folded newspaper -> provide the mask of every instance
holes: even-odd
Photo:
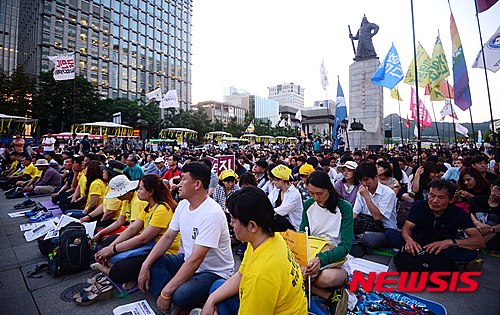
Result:
[[[124,305],[118,307],[113,310],[113,315],[154,315],[155,313],[149,305],[147,301],[146,300],[143,300]]]

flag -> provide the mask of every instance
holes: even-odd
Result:
[[[441,41],[439,33],[438,33],[434,47],[430,67],[429,66],[430,87],[434,88],[435,86],[439,90],[440,83],[451,74],[448,67],[447,61]]]
[[[429,56],[425,50],[419,42],[417,49],[417,57],[418,79],[418,86],[424,88],[429,82],[429,69],[431,64],[431,60]],[[412,59],[404,80],[404,83],[411,85],[415,85],[414,63],[414,59]]]
[[[296,113],[295,115],[295,119],[300,120],[298,121],[302,122],[302,116],[300,108]]]
[[[414,137],[417,138],[418,138],[418,131],[417,126],[415,123],[414,130]]]
[[[332,138],[335,142],[334,147],[334,149],[337,149],[340,139],[340,133],[339,131],[341,122],[347,117],[347,109],[343,91],[339,81],[338,80],[337,94],[335,114],[334,126]]]
[[[326,69],[324,65],[324,59],[321,64],[320,71],[321,82],[324,90],[326,91],[327,88],[329,84],[328,80],[327,75]]]
[[[479,12],[483,12],[487,10],[497,2],[499,0],[477,0],[477,7]]]
[[[455,127],[456,132],[457,132],[463,135],[468,137],[468,129],[460,124],[456,122]]]
[[[372,82],[377,85],[392,89],[402,80],[404,75],[403,72],[398,54],[393,43],[390,49],[383,62],[374,74],[371,79]]]
[[[483,47],[479,52],[472,66],[474,68],[484,68],[483,60],[482,56],[483,50],[485,55],[484,55],[486,62],[486,69],[487,69],[495,73],[500,69],[500,26],[495,33],[488,40]]]
[[[301,138],[305,138],[306,136],[304,130],[300,129],[302,130],[300,130]]]
[[[420,126],[423,127],[428,126],[432,126],[432,121],[430,115],[421,99],[419,99],[419,106],[420,122]],[[417,111],[416,98],[416,94],[414,89],[412,86],[411,91],[411,99],[410,108],[412,115],[412,119],[416,121],[417,121]]]
[[[164,96],[161,100],[159,108],[179,108],[179,104],[176,90],[169,90]]]
[[[146,97],[149,102],[152,99],[156,99],[154,100],[160,101],[162,100],[162,96],[161,87],[158,88],[148,93],[146,93]]]
[[[248,133],[253,133],[255,130],[254,123],[253,119],[248,126],[245,132]]]
[[[398,89],[397,86],[392,89],[391,90],[391,97],[394,99],[399,100],[397,101],[402,101],[402,98],[401,97]]]
[[[453,14],[450,14],[450,30],[452,41],[452,53],[453,75],[454,81],[455,95],[454,102],[460,109],[465,110],[469,108],[472,104],[471,95],[469,85],[469,80],[468,76],[466,63],[458,30],[454,19]]]
[[[442,101],[448,98],[453,100],[454,96],[454,91],[453,86],[452,86],[446,81],[441,81],[439,87],[435,87],[431,89],[429,85],[427,85],[425,91],[425,95],[430,95],[430,100],[433,101]]]
[[[282,119],[279,124],[279,127],[283,127],[282,128],[286,126],[285,120],[283,119]]]
[[[63,54],[55,56],[48,56],[49,60],[53,62],[55,65],[53,73],[53,77],[55,81],[68,80],[75,79],[75,69],[74,52],[72,53]]]
[[[458,118],[455,111],[452,108],[452,104],[450,99],[446,99],[445,102],[445,104],[443,108],[440,112],[441,119],[439,120],[444,121],[447,115],[448,115],[453,118],[457,120],[458,120]]]
[[[409,129],[410,129],[411,126],[410,121],[408,117],[408,116],[407,114],[406,123],[406,128]]]

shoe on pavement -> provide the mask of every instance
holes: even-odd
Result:
[[[330,314],[333,315],[344,315],[347,313],[348,303],[348,295],[347,290],[343,288],[339,288],[339,289],[334,290],[333,294],[331,295],[327,301],[327,304],[330,310]]]
[[[473,271],[481,271],[482,269],[483,263],[483,259],[475,259],[477,260],[470,261],[466,263],[465,267],[466,271],[472,272]]]
[[[14,208],[17,209],[21,209],[35,206],[36,202],[30,199],[28,199],[20,203],[15,205]]]
[[[28,219],[28,222],[32,223],[45,221],[53,217],[52,213],[49,211],[40,211],[39,213],[34,216],[33,216]]]

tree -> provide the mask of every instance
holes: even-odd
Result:
[[[36,78],[24,72],[23,66],[20,66],[14,70],[10,76],[2,70],[0,70],[0,103],[1,113],[9,115],[22,116],[31,116],[32,110],[32,97],[36,87]]]
[[[237,119],[236,117],[231,117],[229,122],[226,128],[225,129],[226,132],[230,133],[235,137],[239,138],[244,132],[247,127],[241,124],[238,124]]]

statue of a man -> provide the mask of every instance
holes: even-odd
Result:
[[[364,16],[360,27],[355,37],[349,34],[349,35],[352,40],[358,40],[358,45],[356,53],[354,60],[357,61],[375,58],[378,58],[374,48],[372,41],[372,37],[378,32],[379,28],[376,24],[368,22],[366,16]]]

